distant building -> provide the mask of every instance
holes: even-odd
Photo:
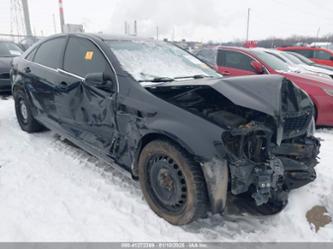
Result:
[[[64,32],[67,33],[80,33],[84,32],[84,30],[83,25],[79,24],[65,24],[64,27]]]

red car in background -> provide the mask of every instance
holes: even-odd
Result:
[[[277,49],[283,51],[295,52],[300,54],[306,57],[319,64],[331,66],[333,66],[333,51],[332,51],[328,49],[317,47],[304,47],[295,46],[291,47],[282,47]]]
[[[287,64],[275,57],[259,49],[251,49],[236,47],[216,47],[214,48],[206,48],[199,51],[196,54],[199,58],[216,68],[218,72],[225,76],[239,76],[263,74],[277,74],[285,77],[293,82],[307,93],[311,97],[316,109],[316,125],[333,126],[333,82],[331,79],[327,79],[316,76],[301,74],[292,72]]]

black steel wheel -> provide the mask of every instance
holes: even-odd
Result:
[[[140,155],[139,164],[139,179],[143,193],[149,205],[156,214],[172,224],[179,225],[187,224],[197,219],[206,215],[207,209],[207,195],[205,181],[199,165],[192,160],[183,149],[167,141],[161,140],[157,140],[150,143],[144,147]]]
[[[187,195],[187,191],[185,178],[181,170],[177,164],[168,156],[155,154],[157,155],[152,156],[147,165],[148,183],[152,189],[152,196],[155,202],[159,202],[159,205],[165,207],[165,209],[171,212],[177,212],[181,210],[184,206],[186,202]]]
[[[21,128],[23,130],[29,133],[45,130],[45,127],[40,124],[33,116],[28,102],[26,99],[26,97],[25,93],[21,90],[18,90],[13,93],[15,104],[16,117]]]

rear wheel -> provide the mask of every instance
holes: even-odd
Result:
[[[32,114],[28,101],[27,101],[25,93],[21,90],[18,90],[13,93],[15,104],[15,109],[18,122],[22,130],[23,130],[29,133],[43,131],[41,130],[45,130],[45,127],[40,124],[37,120],[35,120]]]
[[[199,165],[192,160],[182,148],[164,140],[157,140],[150,143],[143,148],[139,160],[139,179],[143,193],[149,205],[156,214],[166,220],[170,223],[176,225],[182,225],[187,224],[197,219],[206,215],[207,209],[207,195],[205,181]]]

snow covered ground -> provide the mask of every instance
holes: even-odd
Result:
[[[70,145],[51,132],[47,132],[30,135],[20,130],[14,114],[13,99],[0,99],[0,241],[333,241],[333,223],[327,225],[316,233],[307,222],[305,213],[315,205],[321,205],[326,207],[331,217],[333,216],[333,130],[319,130],[316,135],[322,138],[321,161],[317,168],[318,179],[312,183],[291,193],[288,206],[280,214],[269,217],[256,216],[245,213],[237,214],[229,212],[223,217],[216,215],[184,227],[174,227],[155,215],[144,201],[139,185],[81,150]]]

